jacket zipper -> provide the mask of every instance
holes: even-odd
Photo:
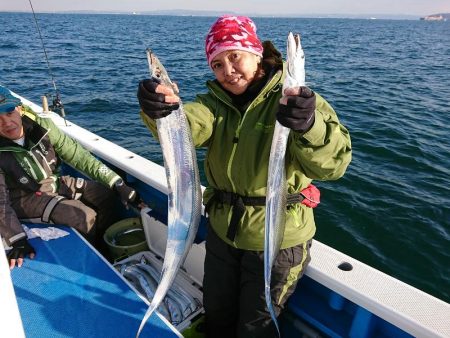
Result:
[[[50,165],[56,162],[55,159],[52,159],[49,163],[43,153],[39,150],[36,150],[36,153],[40,155],[43,161],[43,162],[46,166],[48,170],[48,172],[52,172]]]
[[[43,179],[48,178],[49,175],[47,173],[31,150],[27,153],[29,153],[37,167],[43,175]],[[35,179],[38,180],[38,178]]]
[[[34,145],[28,151],[29,155],[31,156],[35,163],[38,168],[43,175],[43,179],[45,179],[49,177],[49,175],[42,166],[41,164],[36,157],[33,152],[33,149],[38,146],[39,143],[49,134],[50,130],[46,130],[46,131]],[[36,177],[34,178],[37,180],[38,184],[40,180]],[[47,159],[44,159],[44,163],[48,164],[46,160]],[[49,171],[51,172],[50,166],[49,168],[50,169]],[[40,155],[43,157],[43,156],[41,153]],[[29,165],[31,166],[30,162]],[[38,151],[37,151],[38,153],[40,152]]]
[[[236,188],[234,183],[232,179],[232,175],[231,171],[234,158],[238,141],[239,143],[240,132],[242,125],[245,119],[246,115],[251,108],[253,108],[254,104],[258,99],[263,91],[265,96],[266,95],[275,89],[276,85],[272,85],[273,77],[272,80],[267,84],[265,88],[272,86],[271,90],[264,91],[264,88],[247,108],[243,114],[231,104],[225,101],[221,96],[217,94],[213,88],[210,89],[218,99],[227,106],[231,108],[238,113],[240,117],[239,119],[238,126],[235,133],[233,140],[233,146],[230,158],[227,164],[227,175],[230,183],[232,187],[232,192],[236,193]],[[275,80],[278,81],[280,80]]]
[[[232,192],[236,192],[236,188],[231,176],[231,165],[233,161],[237,145],[237,143],[239,139],[239,132],[242,120],[242,116],[239,119],[238,127],[236,131],[233,139],[233,146],[232,150],[231,155],[227,164],[227,176],[231,185],[232,189]],[[241,116],[241,113],[233,106],[221,97],[211,88],[211,90],[217,98],[218,99],[227,106],[231,108],[237,113]],[[236,143],[234,140],[237,140]]]
[[[23,160],[28,166],[28,170],[29,168],[32,177],[37,181],[39,180],[35,171],[32,164],[27,157],[24,157]]]

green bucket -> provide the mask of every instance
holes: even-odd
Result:
[[[146,240],[145,233],[140,218],[127,218],[111,225],[106,231],[104,235],[104,239],[108,247],[112,260],[117,261],[142,251],[149,251]]]

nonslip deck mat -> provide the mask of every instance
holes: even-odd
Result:
[[[11,275],[25,332],[27,338],[80,337],[107,337],[134,338],[146,310],[147,306],[136,294],[113,270],[111,266],[101,259],[98,255],[79,235],[69,228],[63,227],[71,235],[47,242],[37,238],[29,241],[36,251],[35,260],[26,259],[23,266],[12,270]],[[153,315],[147,323],[140,337],[179,337],[157,315]]]

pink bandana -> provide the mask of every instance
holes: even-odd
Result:
[[[206,38],[205,47],[208,64],[211,65],[211,61],[219,54],[224,51],[231,50],[243,50],[257,55],[262,57],[263,48],[261,43],[256,34],[256,27],[254,23],[250,18],[243,16],[239,16],[223,15],[211,27]]]

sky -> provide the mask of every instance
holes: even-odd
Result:
[[[414,15],[421,16],[439,13],[450,13],[450,0],[327,0],[311,0],[307,1],[295,0],[198,0],[191,1],[183,0],[166,0],[162,1],[146,0],[31,0],[35,12],[74,11],[86,10],[95,11],[141,12],[146,11],[183,9],[188,10],[199,10],[231,12],[243,14],[258,14],[265,15],[288,14],[310,15],[315,14],[323,15],[330,14],[344,14],[359,15],[374,14],[397,15]],[[30,5],[29,0],[0,0],[0,11],[30,11]]]

